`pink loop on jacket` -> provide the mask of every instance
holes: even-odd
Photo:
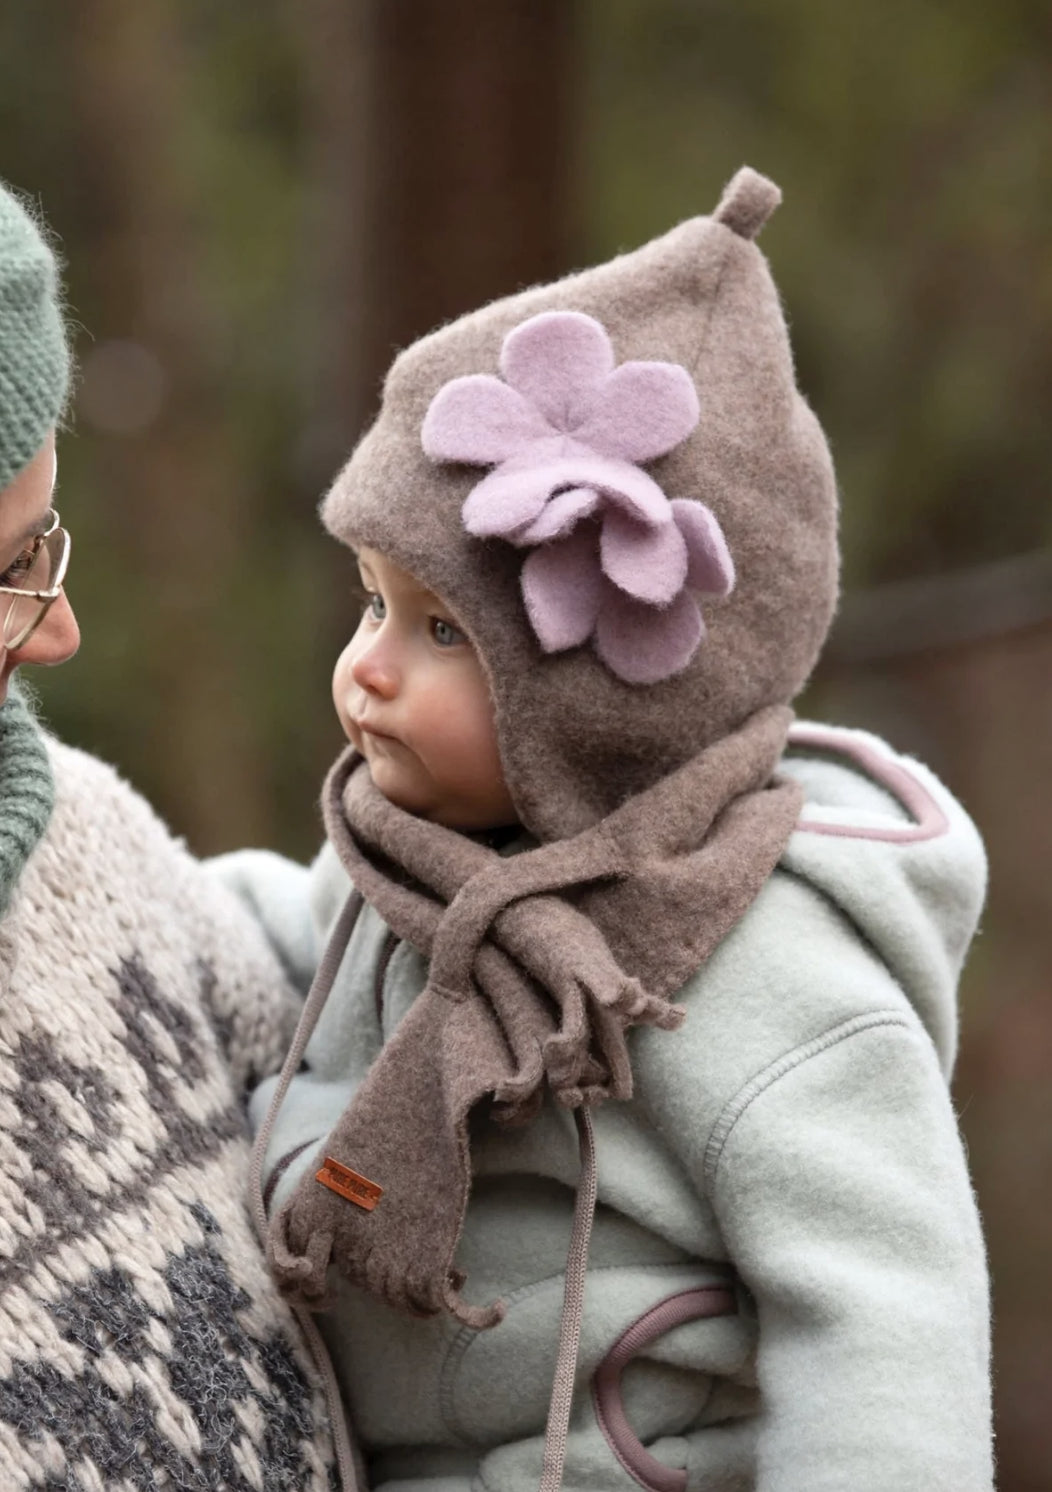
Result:
[[[621,1335],[597,1369],[593,1379],[592,1394],[596,1418],[611,1449],[626,1472],[648,1492],[685,1492],[688,1474],[683,1469],[667,1467],[648,1452],[629,1423],[624,1407],[621,1384],[622,1375],[627,1364],[647,1346],[677,1326],[697,1320],[736,1313],[737,1305],[734,1290],[725,1284],[682,1291],[660,1302],[631,1324]]]
[[[820,751],[847,758],[900,803],[914,822],[908,824],[879,827],[812,821],[802,818],[797,826],[797,831],[849,838],[875,840],[901,844],[922,842],[946,835],[950,826],[946,813],[924,784],[903,765],[846,730],[831,727],[794,724],[789,730],[788,743],[790,748]]]

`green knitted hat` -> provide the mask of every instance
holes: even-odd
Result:
[[[69,384],[70,362],[60,302],[60,287],[56,261],[40,229],[22,201],[0,181],[0,493],[37,453],[62,414]]]

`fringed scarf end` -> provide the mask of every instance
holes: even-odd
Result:
[[[450,1269],[443,1293],[443,1303],[449,1313],[465,1325],[476,1330],[489,1329],[496,1326],[504,1319],[506,1308],[504,1301],[499,1299],[486,1306],[471,1305],[464,1301],[460,1294],[460,1289],[464,1282],[464,1276],[460,1271]]]

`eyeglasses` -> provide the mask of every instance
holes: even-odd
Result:
[[[0,585],[0,646],[12,652],[23,646],[43,621],[51,607],[61,594],[69,563],[71,544],[69,533],[60,526],[59,513],[51,509],[49,529],[33,539],[7,572],[8,577],[18,576],[18,583]]]

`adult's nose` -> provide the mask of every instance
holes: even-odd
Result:
[[[23,645],[8,655],[19,664],[37,664],[51,666],[63,663],[75,654],[80,644],[80,629],[67,595],[64,590],[50,607],[45,617]]]

